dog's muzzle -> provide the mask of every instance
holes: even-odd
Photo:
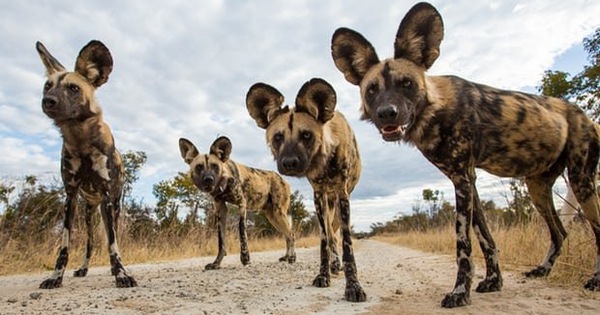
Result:
[[[377,124],[378,127],[383,139],[386,141],[396,141],[401,140],[407,130],[408,124],[398,124],[399,113],[397,107],[393,105],[385,105],[378,108],[376,112]]]

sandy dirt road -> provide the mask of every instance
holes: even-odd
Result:
[[[502,292],[482,294],[472,292],[472,305],[456,309],[441,309],[440,301],[453,285],[456,269],[453,257],[432,255],[371,240],[359,240],[354,243],[360,280],[369,298],[365,303],[351,303],[343,300],[344,280],[343,274],[333,278],[331,288],[312,288],[311,283],[318,270],[318,248],[298,249],[298,263],[291,265],[276,261],[283,251],[250,254],[252,262],[249,266],[242,266],[237,255],[226,256],[220,270],[203,271],[203,266],[213,260],[209,257],[153,264],[131,265],[126,268],[138,279],[139,287],[120,289],[114,287],[114,280],[107,267],[92,268],[86,278],[72,278],[72,270],[68,270],[61,289],[41,290],[37,286],[49,273],[0,277],[0,314],[267,314],[493,314],[600,314],[600,294],[552,287],[542,280],[529,280],[517,274],[504,273],[504,288]],[[485,270],[478,268],[477,273],[479,280]]]

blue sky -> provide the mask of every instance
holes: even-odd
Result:
[[[451,183],[425,160],[416,149],[405,145],[384,143],[371,125],[358,120],[359,90],[345,81],[334,65],[330,53],[330,38],[336,28],[344,26],[357,30],[373,43],[380,58],[392,56],[394,36],[401,19],[415,1],[218,1],[0,1],[0,65],[3,72],[0,83],[0,180],[13,181],[29,174],[58,178],[61,138],[53,123],[41,112],[40,101],[45,71],[34,48],[36,40],[42,41],[53,55],[70,69],[80,49],[91,39],[102,40],[112,52],[115,65],[108,82],[97,90],[97,97],[121,151],[145,151],[149,159],[134,190],[135,196],[153,205],[152,185],[187,169],[180,157],[177,142],[181,136],[190,139],[204,152],[218,135],[227,135],[233,142],[232,159],[252,166],[275,170],[275,164],[266,147],[263,130],[257,127],[246,112],[244,99],[249,86],[260,81],[276,86],[286,97],[287,102],[292,103],[300,86],[311,77],[321,77],[332,84],[338,95],[338,108],[347,117],[357,136],[363,160],[362,178],[352,197],[352,220],[356,230],[368,230],[371,223],[388,220],[401,212],[409,213],[424,188],[441,189],[446,200],[454,201]],[[445,34],[440,57],[428,73],[432,75],[454,74],[478,82],[502,88],[534,92],[545,70],[554,68],[576,73],[586,61],[580,41],[600,26],[600,1],[565,1],[473,1],[454,1],[432,1],[444,18]],[[481,198],[503,204],[507,183],[480,171],[479,184]],[[312,209],[312,193],[306,180],[289,178],[292,188],[300,190]]]

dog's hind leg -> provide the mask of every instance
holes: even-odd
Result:
[[[85,277],[87,274],[90,260],[92,254],[94,237],[93,220],[92,221],[93,216],[98,209],[98,206],[92,206],[88,204],[85,211],[85,220],[87,235],[87,240],[83,262],[80,268],[75,271],[74,274],[75,277]]]
[[[502,290],[503,282],[499,265],[498,254],[498,250],[487,225],[484,214],[481,208],[481,204],[479,199],[477,189],[474,192],[473,224],[473,228],[480,245],[481,250],[484,255],[486,266],[486,274],[485,279],[480,282],[476,288],[476,292],[493,292]]]
[[[289,263],[293,263],[296,261],[295,244],[295,237],[292,228],[291,218],[287,216],[285,212],[280,209],[288,209],[286,208],[280,208],[279,209],[277,205],[273,205],[273,208],[265,209],[265,214],[270,223],[281,233],[283,234],[286,240],[286,253],[283,257],[279,258],[279,261],[285,261]]]
[[[39,287],[42,289],[53,289],[61,286],[63,277],[68,261],[68,249],[70,245],[70,240],[75,210],[77,201],[77,187],[66,186],[67,193],[66,202],[65,206],[61,246],[59,251],[59,255],[56,262],[53,274],[42,282]]]
[[[587,149],[587,157],[583,160],[583,152],[578,152],[572,155],[572,159],[569,160],[568,170],[569,172],[569,182],[586,218],[589,222],[595,237],[596,249],[596,269],[594,274],[584,285],[585,289],[593,291],[600,291],[600,203],[595,181],[597,174],[597,169],[600,151],[598,135],[594,133],[591,137],[588,146],[578,146],[577,149]]]
[[[547,224],[550,233],[551,243],[544,259],[540,265],[528,272],[523,273],[528,277],[538,277],[547,276],[550,272],[556,259],[560,254],[562,245],[567,236],[567,233],[555,209],[552,197],[552,186],[561,171],[557,172],[548,173],[549,176],[538,176],[525,178],[526,183],[532,202]]]

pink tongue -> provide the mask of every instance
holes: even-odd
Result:
[[[382,130],[386,133],[392,133],[397,131],[398,127],[396,126],[385,126]]]

